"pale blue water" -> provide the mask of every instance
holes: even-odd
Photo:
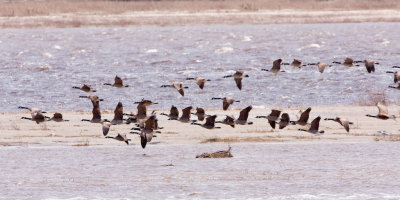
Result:
[[[398,91],[386,88],[392,81],[392,75],[384,73],[394,65],[399,65],[400,47],[399,23],[354,23],[348,24],[262,25],[159,27],[93,28],[0,29],[0,67],[1,83],[0,111],[14,111],[21,105],[41,108],[45,110],[90,110],[91,104],[86,100],[76,98],[85,93],[70,88],[86,82],[98,90],[98,95],[107,100],[101,103],[102,108],[113,109],[120,100],[130,111],[135,108],[133,102],[144,98],[159,102],[158,108],[168,108],[173,104],[180,107],[191,106],[220,107],[220,101],[208,101],[214,96],[230,96],[242,101],[235,107],[244,107],[248,105],[281,106],[298,106],[344,104],[358,104],[359,98],[371,93],[382,91],[388,99],[399,99]],[[288,73],[282,73],[277,76],[261,71],[262,68],[271,68],[273,60],[280,58],[289,63],[296,57],[307,63],[323,62],[330,63],[335,60],[342,61],[347,55],[357,60],[372,59],[379,63],[375,74],[367,74],[364,67],[347,68],[343,66],[335,66],[326,70],[324,74],[320,74],[313,65],[299,70],[289,66],[282,66]],[[232,79],[221,79],[222,76],[231,74],[237,69],[242,69],[251,77],[243,80],[243,90],[239,91]],[[185,91],[185,97],[180,97],[177,91],[170,88],[159,88],[173,81],[180,81],[191,88]],[[103,86],[103,82],[112,82],[115,75],[120,75],[131,88],[120,89]],[[202,92],[193,81],[185,81],[186,77],[202,76],[213,81],[207,83]],[[43,66],[50,66],[50,70],[42,70]]]
[[[400,199],[399,169],[400,161],[398,154],[400,150],[398,143],[377,143],[277,144],[247,143],[231,144],[233,157],[224,159],[196,159],[195,156],[201,153],[227,149],[227,144],[165,145],[149,145],[144,152],[139,146],[99,147],[0,147],[0,199],[168,199],[243,199],[247,198],[272,199]],[[174,166],[164,166],[172,163]]]

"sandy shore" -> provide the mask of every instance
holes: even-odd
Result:
[[[110,14],[80,13],[70,13],[49,15],[37,16],[6,16],[0,17],[0,28],[29,28],[52,27],[81,27],[104,26],[119,26],[148,25],[152,26],[191,25],[230,24],[228,25],[243,24],[276,24],[295,23],[299,24],[304,23],[340,23],[363,22],[396,22],[400,21],[400,10],[366,10],[341,11],[289,10],[265,10],[248,12],[236,10],[226,10],[222,11],[181,12],[163,11],[155,11],[131,12],[120,14]]]
[[[235,128],[221,124],[217,125],[223,128],[210,130],[197,126],[179,122],[167,120],[165,116],[159,116],[159,126],[164,127],[158,137],[154,138],[153,142],[169,144],[187,144],[217,142],[226,142],[230,143],[239,142],[285,142],[294,143],[309,142],[313,143],[336,142],[364,142],[391,141],[400,141],[399,124],[398,120],[382,120],[366,117],[365,114],[377,114],[377,108],[373,106],[354,106],[348,107],[337,106],[333,107],[314,107],[310,115],[310,121],[317,116],[321,116],[322,118],[340,116],[348,119],[354,123],[350,128],[349,135],[337,122],[321,120],[320,129],[325,130],[325,134],[318,136],[305,132],[298,131],[299,126],[289,126],[282,130],[273,130],[269,125],[265,119],[256,119],[255,115],[265,115],[271,111],[269,109],[255,108],[250,113],[249,121],[255,122],[253,125],[239,125]],[[24,116],[29,117],[29,112],[7,113],[0,114],[0,145],[6,146],[15,145],[19,146],[32,145],[46,146],[50,145],[73,146],[111,145],[125,145],[124,143],[114,140],[104,138],[102,134],[102,129],[101,125],[87,122],[80,122],[84,118],[91,118],[91,112],[64,112],[64,118],[70,120],[69,122],[46,122],[39,125],[32,121],[19,119]],[[206,114],[217,114],[219,119],[223,118],[225,114],[232,114],[238,117],[239,109],[232,109],[228,111],[222,111],[218,109],[207,109]],[[123,124],[112,126],[109,135],[114,136],[118,133],[128,133],[132,125]],[[284,112],[288,112],[291,118],[295,119],[299,109],[306,109],[304,108],[283,108]],[[400,109],[400,106],[389,106],[389,114],[397,114]],[[134,144],[140,144],[138,135],[127,134]],[[111,111],[103,111],[103,118],[112,119],[113,115]],[[386,136],[380,135],[377,131],[385,131],[390,134]],[[158,114],[163,111],[157,111]]]

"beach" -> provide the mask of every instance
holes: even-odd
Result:
[[[234,128],[223,124],[217,124],[220,129],[209,130],[199,126],[168,119],[164,116],[158,116],[160,127],[164,127],[154,140],[155,144],[183,144],[224,143],[228,144],[240,142],[285,143],[374,143],[381,141],[400,141],[400,136],[398,128],[399,122],[394,119],[382,120],[364,116],[368,114],[375,115],[379,110],[374,106],[338,106],[328,107],[318,106],[312,108],[309,121],[321,115],[320,129],[326,132],[321,135],[316,135],[306,132],[298,131],[299,128],[306,128],[310,126],[291,125],[281,130],[277,128],[273,130],[266,119],[256,119],[255,116],[269,114],[271,109],[264,109],[256,108],[250,112],[249,121],[253,122],[253,125],[238,125]],[[64,119],[71,120],[67,122],[57,122],[51,121],[38,124],[32,121],[19,119],[24,116],[29,117],[30,112],[4,113],[0,116],[1,131],[1,146],[7,146],[123,146],[127,144],[115,140],[105,139],[102,133],[102,125],[98,123],[81,122],[81,119],[91,119],[91,112],[82,111],[80,112],[63,112]],[[129,134],[134,125],[121,124],[111,126],[109,136],[115,136],[119,133],[127,134],[136,148],[140,149],[140,136],[133,134]],[[237,109],[226,111],[215,109],[206,109],[206,114],[219,116],[217,120],[222,120],[225,115],[233,115],[237,118],[241,110]],[[331,121],[324,121],[324,118],[333,118],[337,117],[346,118],[353,122],[348,133],[339,123]],[[297,121],[296,116],[300,110],[304,110],[307,108],[275,108],[288,113],[292,120]],[[398,115],[400,106],[389,106],[389,114]],[[103,111],[103,118],[111,120],[113,116],[113,111]],[[163,110],[156,110],[157,113],[170,112]],[[383,135],[377,131],[385,131],[387,135]],[[152,148],[151,144],[146,148]],[[197,118],[193,116],[193,121]]]

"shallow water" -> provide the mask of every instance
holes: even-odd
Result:
[[[0,147],[0,169],[0,199],[88,199],[99,198],[104,199],[115,198],[144,199],[148,198],[155,199],[220,198],[301,199],[400,199],[399,169],[400,159],[398,155],[400,148],[396,143],[378,143],[282,144],[241,143],[232,145],[233,158],[219,159],[195,159],[195,155],[203,153],[226,149],[228,144],[174,145],[149,145],[144,152],[139,146],[99,147]],[[172,163],[175,166],[164,166]]]
[[[91,110],[91,104],[86,100],[76,98],[86,93],[70,88],[85,83],[91,84],[106,101],[102,102],[102,108],[113,109],[119,100],[129,109],[133,110],[135,106],[133,102],[144,98],[159,102],[158,108],[168,108],[173,104],[179,107],[191,106],[220,107],[221,101],[208,101],[214,96],[230,96],[242,101],[234,106],[243,107],[248,105],[263,106],[298,106],[344,104],[359,104],[362,97],[368,99],[371,93],[383,91],[388,99],[398,99],[398,91],[386,87],[393,82],[392,75],[384,73],[394,65],[399,65],[400,47],[399,23],[353,23],[347,24],[246,25],[230,26],[217,25],[209,26],[101,28],[57,28],[35,29],[0,29],[0,70],[1,80],[0,111],[15,111],[18,106],[31,106],[49,110]],[[268,72],[261,71],[262,68],[271,68],[273,60],[280,58],[289,63],[296,57],[307,63],[341,61],[347,56],[352,57],[356,60],[372,59],[380,63],[375,74],[367,74],[364,67],[347,68],[339,65],[327,69],[322,75],[312,66],[296,69],[290,66],[282,66],[286,72],[275,76]],[[243,90],[239,91],[232,79],[220,78],[233,73],[237,69],[243,69],[250,77],[243,80]],[[177,91],[171,88],[159,88],[173,81],[181,81],[190,88],[185,91],[185,97],[180,97]],[[115,75],[121,76],[130,87],[122,89],[103,86],[104,82],[112,82]],[[194,82],[185,78],[200,76],[213,80],[207,83],[204,90],[200,90]]]

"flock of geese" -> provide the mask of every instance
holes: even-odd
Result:
[[[138,104],[136,113],[124,113],[122,102],[118,103],[114,111],[114,118],[110,121],[101,117],[100,103],[104,99],[100,99],[97,95],[91,94],[87,96],[78,96],[81,98],[89,99],[93,106],[91,119],[81,119],[84,121],[101,124],[104,137],[109,138],[124,142],[128,144],[131,139],[127,138],[126,134],[118,134],[113,137],[108,135],[111,126],[121,124],[135,124],[129,133],[139,135],[143,150],[156,134],[154,133],[160,133],[163,128],[158,126],[157,114],[153,111],[150,115],[147,115],[147,107],[158,103],[144,99],[134,104]],[[217,123],[223,124],[235,128],[235,125],[251,125],[253,122],[248,121],[249,113],[252,109],[252,106],[248,106],[241,110],[237,119],[233,115],[228,115],[221,121],[216,121],[218,115],[207,115],[204,109],[197,107],[195,113],[191,113],[194,107],[190,106],[182,109],[182,114],[180,115],[178,108],[172,105],[169,113],[161,113],[160,115],[168,117],[168,120],[176,120],[180,122],[187,123],[209,129],[222,128],[215,125]],[[288,113],[284,113],[280,110],[273,109],[269,115],[261,116],[256,116],[256,118],[265,118],[274,130],[277,124],[280,130],[290,125],[310,126],[309,128],[297,130],[304,131],[317,135],[325,132],[319,129],[320,115],[308,123],[311,107],[304,111],[300,111],[297,121],[291,121]],[[262,71],[268,71],[276,74],[282,72],[281,65],[291,65],[295,67],[299,67],[317,65],[319,72],[323,73],[325,68],[332,66],[322,62],[303,64],[301,60],[294,59],[292,63],[282,63],[282,59],[278,59],[274,61],[271,69],[262,69]],[[30,111],[32,117],[22,117],[22,119],[32,120],[39,124],[46,121],[67,122],[63,117],[61,113],[56,112],[51,118],[43,114],[47,113],[37,108],[20,107],[20,109],[26,109]],[[375,62],[370,60],[356,61],[350,58],[346,58],[343,62],[333,62],[333,64],[341,64],[347,66],[360,66],[356,63],[364,63],[368,73],[375,72]],[[389,116],[387,108],[381,103],[376,103],[379,111],[377,115],[365,115],[367,116],[385,120],[397,118],[393,115]],[[244,71],[238,70],[232,75],[223,76],[223,78],[233,77],[238,89],[242,90],[242,79],[250,76],[244,74]],[[210,100],[222,100],[222,107],[224,111],[228,110],[229,106],[239,101],[229,97],[215,97]],[[338,117],[334,118],[326,118],[323,120],[331,120],[339,123],[349,133],[351,123],[348,119]],[[160,87],[168,87],[176,89],[180,95],[184,96],[184,89],[188,89],[179,82],[174,82],[169,85],[163,85]],[[130,86],[125,85],[120,77],[116,76],[113,84],[109,83],[104,83],[104,85],[120,88],[125,88]],[[206,82],[211,80],[200,77],[188,78],[185,80],[194,80],[201,90],[204,88]],[[71,87],[87,93],[97,92],[90,85],[84,84],[80,87]],[[388,86],[392,88],[400,89],[400,72],[396,72],[386,71],[394,74],[394,82],[398,83],[398,87]],[[197,120],[192,120],[191,115],[197,116]],[[198,123],[205,120],[204,124]],[[392,68],[400,68],[397,65]]]

